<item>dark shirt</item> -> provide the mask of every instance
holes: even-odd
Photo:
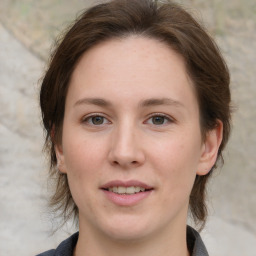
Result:
[[[198,232],[196,231],[192,228],[188,226],[187,229],[187,243],[188,249],[190,252],[191,256],[209,256],[202,240]],[[73,256],[73,252],[77,242],[79,233],[77,232],[67,239],[62,242],[57,248],[56,250],[50,250],[36,256]]]

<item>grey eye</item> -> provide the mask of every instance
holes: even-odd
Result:
[[[93,116],[95,117],[91,117],[91,122],[95,125],[100,125],[104,123],[104,117],[100,116]]]
[[[155,116],[153,117],[152,118],[152,123],[156,125],[161,125],[165,123],[165,120],[166,118],[162,116]]]

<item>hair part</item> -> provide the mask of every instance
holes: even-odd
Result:
[[[43,123],[46,133],[45,148],[50,157],[50,176],[56,179],[55,190],[49,204],[56,210],[61,211],[64,222],[72,216],[77,218],[78,209],[72,198],[68,183],[67,175],[61,173],[56,170],[57,161],[54,146],[61,143],[62,130],[65,108],[65,102],[71,76],[77,64],[84,53],[94,46],[104,41],[116,38],[123,38],[135,35],[162,41],[183,57],[189,77],[193,82],[199,106],[202,135],[204,139],[207,132],[217,127],[219,119],[223,124],[223,139],[218,152],[218,159],[222,159],[222,152],[228,140],[230,132],[230,103],[231,99],[229,86],[230,80],[228,69],[217,46],[212,38],[208,35],[203,27],[186,11],[180,6],[170,1],[138,0],[115,0],[99,4],[85,11],[73,24],[61,40],[51,58],[48,69],[43,78],[40,95],[40,102]],[[212,172],[216,167],[216,162],[211,171],[206,176],[197,176],[191,193],[189,205],[192,216],[195,222],[204,226],[207,215],[207,209],[205,199],[207,182]]]

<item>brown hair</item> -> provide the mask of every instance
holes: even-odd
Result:
[[[155,0],[113,0],[102,4],[99,4],[87,10],[78,18],[59,43],[51,59],[49,67],[43,79],[40,94],[40,100],[43,122],[46,132],[45,147],[48,151],[50,156],[50,175],[55,178],[56,184],[54,193],[51,199],[51,205],[57,210],[61,210],[64,221],[73,215],[77,217],[78,209],[74,202],[70,191],[66,174],[62,174],[56,170],[56,157],[54,149],[54,145],[61,142],[63,121],[65,108],[65,101],[71,75],[84,52],[105,40],[129,36],[134,34],[163,41],[183,57],[186,64],[187,71],[194,84],[200,109],[200,118],[203,138],[206,132],[216,127],[219,119],[223,124],[223,139],[218,152],[218,159],[222,159],[222,151],[226,144],[230,133],[230,106],[229,71],[215,43],[200,24],[186,11],[178,5],[169,1],[159,3]],[[195,222],[204,225],[207,215],[207,210],[205,201],[206,185],[208,179],[216,165],[216,163],[206,176],[197,176],[190,197],[190,211]]]

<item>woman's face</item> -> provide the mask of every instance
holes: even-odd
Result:
[[[216,155],[209,159],[215,139],[215,132],[204,143],[201,137],[199,119],[199,109],[193,86],[186,72],[183,59],[162,42],[147,38],[131,36],[125,39],[115,39],[99,44],[84,54],[75,69],[70,84],[66,100],[63,128],[62,143],[56,147],[60,171],[67,173],[70,188],[73,198],[79,209],[80,230],[91,235],[99,234],[121,240],[137,239],[170,231],[184,226],[186,222],[189,198],[196,174],[204,174],[208,172],[216,159]]]

